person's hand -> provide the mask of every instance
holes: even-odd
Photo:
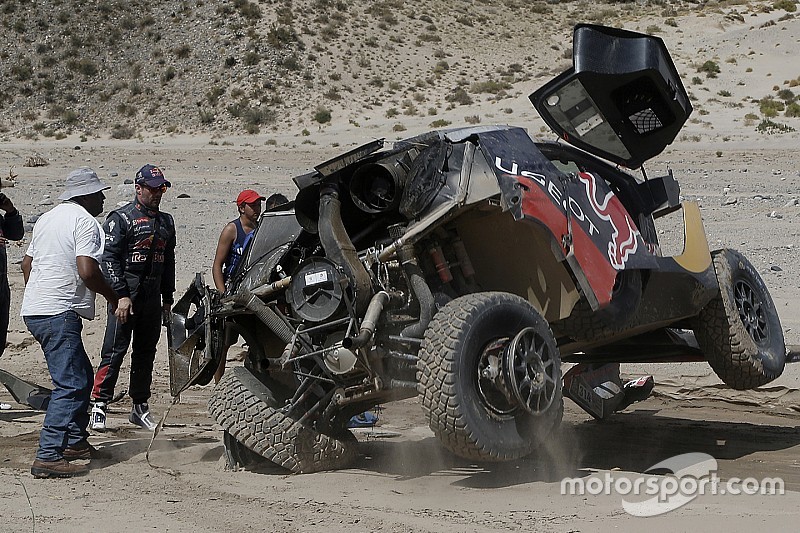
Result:
[[[0,193],[0,209],[8,213],[16,210],[13,203],[4,193]]]
[[[169,327],[172,321],[172,317],[171,310],[172,304],[164,303],[162,306],[162,326]]]
[[[130,316],[134,314],[132,306],[132,301],[130,297],[121,297],[118,302],[117,307],[114,313],[115,316],[120,323],[125,324]]]

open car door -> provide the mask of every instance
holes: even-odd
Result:
[[[213,358],[214,351],[221,341],[222,332],[212,326],[211,308],[213,303],[211,290],[205,285],[202,275],[198,273],[189,289],[175,304],[167,321],[170,377],[170,392],[174,397],[192,384],[207,384],[212,377],[217,366]]]
[[[672,142],[692,111],[688,96],[664,43],[660,38],[630,31],[588,24],[580,24],[575,27],[573,43],[573,68],[561,74],[533,93],[529,98],[545,122],[563,140],[587,152],[632,169],[638,168],[647,160],[657,155]]]

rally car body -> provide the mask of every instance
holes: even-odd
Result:
[[[208,383],[221,357],[225,328],[232,328],[244,338],[249,350],[244,366],[231,369],[216,387],[208,408],[225,431],[226,446],[236,462],[257,454],[299,473],[342,466],[355,455],[355,441],[345,427],[352,416],[380,404],[418,394],[431,427],[447,449],[477,460],[504,460],[530,454],[561,420],[563,394],[590,405],[592,392],[562,382],[562,362],[596,366],[631,361],[708,360],[723,380],[734,388],[751,388],[772,380],[782,372],[785,352],[780,324],[763,281],[742,255],[732,250],[710,251],[696,202],[682,202],[674,175],[636,176],[620,167],[637,168],[672,141],[693,109],[663,42],[655,37],[588,24],[575,28],[574,66],[529,97],[560,142],[535,142],[522,127],[482,126],[430,132],[394,143],[377,140],[354,149],[294,179],[299,190],[293,202],[263,214],[256,233],[223,295],[207,287],[200,275],[175,306],[170,332],[172,392],[178,394],[189,385]],[[681,254],[663,255],[654,222],[665,214],[682,215],[685,241]]]

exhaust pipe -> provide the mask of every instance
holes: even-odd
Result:
[[[338,185],[333,184],[323,184],[320,191],[319,219],[318,230],[321,244],[328,258],[338,266],[343,269],[355,293],[354,302],[356,313],[366,309],[372,295],[371,284],[369,274],[359,259],[357,252],[345,228],[341,218],[341,204],[339,197]]]

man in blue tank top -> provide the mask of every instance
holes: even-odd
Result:
[[[212,269],[213,278],[216,289],[222,294],[225,290],[226,284],[235,270],[242,256],[247,243],[254,233],[262,208],[262,202],[265,198],[252,189],[246,189],[239,194],[236,201],[239,213],[239,217],[228,223],[223,229],[219,238]],[[232,329],[227,329],[225,343],[223,347],[223,355],[214,376],[215,383],[219,381],[224,373],[227,349],[235,342],[238,336]]]

